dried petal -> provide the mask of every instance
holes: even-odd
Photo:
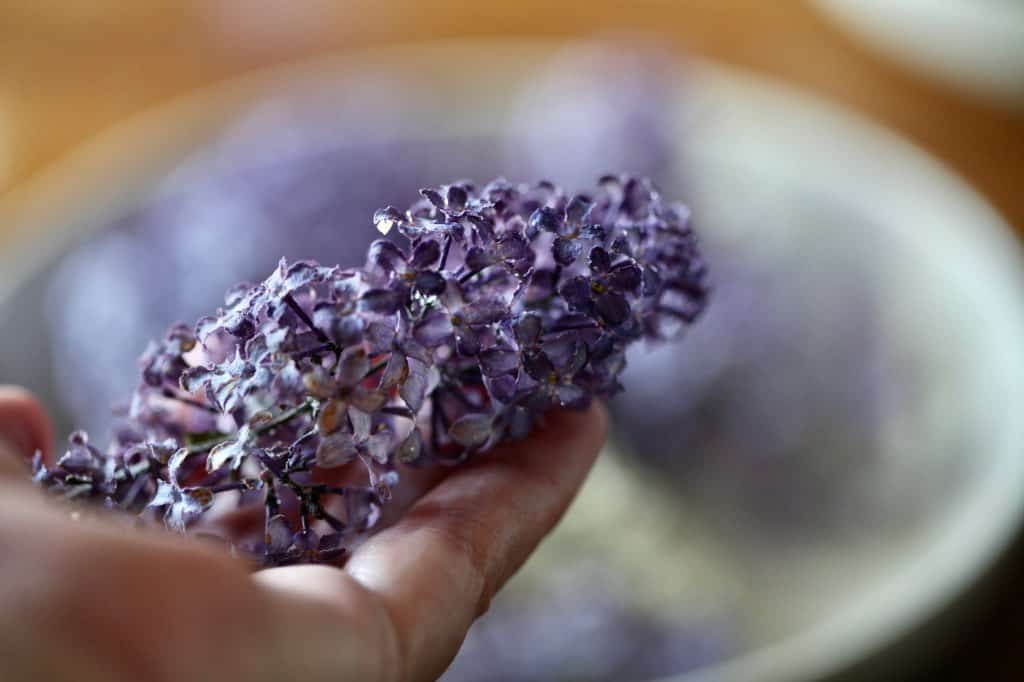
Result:
[[[370,369],[370,361],[365,351],[360,348],[353,348],[345,350],[341,357],[336,375],[338,384],[344,387],[353,387],[363,380],[367,375]]]
[[[504,348],[490,348],[480,352],[478,358],[482,371],[488,376],[495,376],[513,371],[519,366],[519,354],[515,350]]]
[[[424,295],[433,296],[437,296],[444,292],[446,285],[446,281],[443,276],[434,271],[423,271],[417,273],[414,280],[414,285],[417,291]]]
[[[380,385],[380,390],[388,390],[405,382],[409,374],[409,366],[405,355],[397,351],[392,353],[381,376]]]
[[[399,446],[396,452],[396,456],[399,461],[405,464],[413,464],[417,462],[422,454],[423,446],[422,436],[416,427],[415,427]]]
[[[387,235],[393,227],[401,222],[404,218],[403,214],[394,207],[388,206],[375,212],[373,216],[373,222],[377,230],[383,235]]]
[[[474,448],[482,445],[490,438],[492,431],[492,419],[491,415],[474,413],[465,415],[456,420],[449,428],[448,433],[457,443],[468,448]]]
[[[363,294],[360,300],[360,309],[366,311],[378,314],[387,315],[395,313],[402,304],[403,300],[402,294],[398,291],[391,289],[372,289]]]
[[[284,554],[291,546],[293,541],[294,531],[287,518],[282,515],[276,515],[267,520],[266,525],[265,540],[266,550],[268,554]]]
[[[432,310],[415,326],[413,333],[416,340],[427,348],[435,348],[451,339],[454,329],[449,315],[442,310]]]
[[[406,404],[414,413],[418,413],[423,404],[427,389],[429,380],[428,373],[422,362],[416,361],[411,361],[408,375],[405,381],[401,386],[399,390],[400,396]]]
[[[603,273],[608,271],[611,266],[611,256],[603,247],[595,246],[590,252],[589,257],[590,269],[596,273]]]
[[[530,216],[529,223],[530,228],[538,232],[543,231],[558,232],[562,221],[562,217],[558,211],[549,207],[543,207],[538,209]]]
[[[591,287],[590,282],[586,277],[578,276],[569,280],[560,288],[559,293],[572,308],[577,309],[582,309],[589,305],[591,301]]]
[[[412,257],[409,264],[413,269],[421,269],[433,267],[438,261],[441,255],[441,246],[436,240],[432,239],[422,240],[414,249]]]
[[[611,325],[620,325],[628,319],[630,311],[628,302],[622,295],[612,292],[608,292],[597,297],[595,301],[596,308],[603,321]]]
[[[357,443],[352,434],[340,431],[326,436],[322,437],[316,452],[316,460],[318,465],[324,468],[332,468],[344,465],[352,461],[358,453]]]
[[[572,265],[582,252],[582,243],[572,238],[558,237],[554,241],[552,248],[552,254],[556,263],[564,267]]]
[[[382,431],[369,436],[363,444],[363,448],[367,455],[380,464],[386,464],[390,454],[392,442],[390,433],[386,431]]]

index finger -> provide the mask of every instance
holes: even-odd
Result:
[[[379,679],[431,680],[440,675],[454,657],[470,625],[486,608],[494,594],[521,565],[562,516],[584,480],[603,443],[608,422],[603,408],[598,405],[583,413],[562,411],[550,414],[547,423],[524,441],[508,444],[455,471],[411,507],[400,522],[372,537],[353,554],[344,572],[324,567],[292,567],[265,571],[256,578],[273,589],[330,601],[340,606],[339,613],[350,614],[352,601],[369,602],[381,613],[364,616],[371,622],[389,622],[388,641],[380,644],[400,660],[381,663],[390,671]]]

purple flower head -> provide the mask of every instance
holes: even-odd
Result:
[[[551,407],[579,408],[618,390],[626,345],[639,339],[669,337],[694,320],[707,302],[706,270],[684,207],[667,204],[650,182],[629,177],[604,177],[592,194],[567,195],[549,182],[520,186],[498,179],[480,188],[465,180],[421,191],[421,198],[405,212],[388,206],[372,216],[380,233],[401,235],[407,242],[374,241],[363,268],[345,270],[309,262],[281,263],[264,282],[233,287],[218,312],[190,327],[176,324],[161,342],[152,344],[141,359],[142,375],[127,421],[108,453],[99,452],[81,432],[71,436],[68,453],[51,470],[37,462],[35,480],[65,496],[97,499],[111,506],[160,517],[171,528],[185,532],[203,522],[215,507],[263,505],[265,522],[261,535],[237,540],[267,565],[338,560],[355,540],[374,528],[405,467],[464,461],[504,440],[527,436],[538,417]]]

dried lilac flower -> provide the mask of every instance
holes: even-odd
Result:
[[[587,406],[593,397],[617,393],[626,347],[637,339],[670,337],[696,317],[707,301],[706,270],[684,207],[667,204],[648,180],[605,176],[594,194],[569,196],[546,181],[530,187],[496,180],[479,189],[467,180],[421,191],[422,198],[405,212],[384,208],[372,220],[381,232],[397,231],[408,243],[374,242],[363,268],[345,269],[284,260],[264,282],[230,289],[223,307],[191,328],[179,324],[147,349],[140,362],[142,378],[126,421],[106,453],[96,449],[82,432],[71,435],[68,453],[50,470],[37,459],[35,479],[43,486],[71,498],[95,499],[112,508],[140,512],[182,532],[209,525],[219,509],[263,507],[263,533],[231,541],[268,565],[339,560],[352,544],[375,526],[400,479],[399,467],[461,462],[505,440],[524,437],[547,408]]]

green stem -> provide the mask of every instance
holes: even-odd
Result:
[[[315,403],[311,399],[302,403],[283,412],[272,420],[254,428],[253,433],[259,435],[272,430],[290,421],[301,414],[312,411]],[[234,434],[229,434],[190,445],[186,448],[190,455],[208,452],[218,445],[230,440]]]

